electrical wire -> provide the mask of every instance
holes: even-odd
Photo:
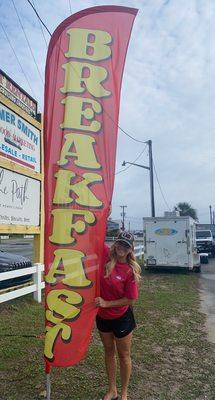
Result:
[[[141,152],[132,163],[136,162],[141,156],[145,151],[147,147],[147,143],[144,148]],[[133,165],[130,165],[124,169],[119,171],[114,174],[117,175],[121,173],[126,171],[126,170],[132,166]]]
[[[114,120],[107,111],[103,108],[104,113],[105,113],[114,124],[114,125],[118,127],[118,129],[122,132],[127,136],[133,140],[139,143],[146,143],[146,141],[142,141],[137,139],[131,135],[131,134],[127,132],[122,128],[121,128],[119,124],[114,121]],[[51,32],[49,30],[46,25],[43,21],[41,17],[39,15],[36,9],[30,0],[27,0],[27,1],[30,5],[43,25],[50,35],[51,36],[52,36]],[[80,77],[74,67],[73,65],[72,67],[74,71],[78,77],[79,79]],[[69,1],[70,7],[71,5]],[[72,9],[71,12],[72,14]],[[60,49],[62,52],[61,48]]]
[[[69,0],[69,5],[71,15],[72,14],[71,1]]]
[[[30,89],[32,93],[34,98],[36,98],[36,96],[33,89],[27,76],[24,70],[23,69],[18,57],[15,51],[15,50],[12,45],[6,31],[5,30],[5,29],[1,22],[0,23],[1,27],[8,42],[18,63],[23,74],[24,75]]]
[[[51,37],[52,35],[50,31],[45,24],[39,15],[36,9],[33,4],[32,4],[30,0],[27,0],[28,4],[29,3],[36,14],[38,18],[42,24],[49,34]]]
[[[160,189],[161,194],[165,203],[169,210],[170,212],[171,210],[171,209],[168,204],[162,190],[158,177],[154,162],[153,161],[153,166],[154,170],[158,185]]]
[[[48,48],[48,43],[43,30],[43,26],[39,18],[38,18],[40,29],[44,40],[47,48]],[[32,1],[34,8],[35,6],[35,4],[33,0]]]
[[[29,41],[24,29],[24,27],[22,23],[17,9],[15,5],[14,0],[11,0],[12,2],[16,13],[20,24],[26,40],[31,54],[33,59],[39,75],[42,82],[44,85],[44,81],[39,69],[38,65],[35,58]]]
[[[120,130],[121,131],[127,136],[133,140],[139,143],[141,143],[145,144],[146,142],[147,141],[142,141],[137,139],[131,135],[129,134],[117,124],[117,126]],[[114,123],[115,125],[115,122],[107,112],[106,113],[109,117]]]

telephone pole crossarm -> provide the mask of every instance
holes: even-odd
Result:
[[[122,166],[125,166],[127,164],[134,165],[145,169],[150,170],[150,167],[138,164],[129,162],[125,162],[125,160],[122,164]]]

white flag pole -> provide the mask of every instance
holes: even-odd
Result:
[[[46,374],[46,388],[47,396],[47,400],[51,400],[51,384],[50,373]]]

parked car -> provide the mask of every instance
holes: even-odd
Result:
[[[27,268],[32,266],[32,265],[31,261],[27,258],[19,255],[6,252],[0,250],[0,274],[4,272],[13,271],[19,269]],[[2,281],[1,280],[1,275],[0,278],[0,289],[6,288],[20,284],[26,283],[32,279],[32,275],[31,274],[23,276],[14,278]]]
[[[198,253],[209,253],[214,256],[215,256],[215,245],[213,237],[212,232],[211,230],[197,230],[196,233],[196,241],[197,249]]]

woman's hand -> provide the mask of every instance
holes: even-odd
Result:
[[[108,307],[108,302],[103,299],[104,298],[98,297],[96,298],[95,299],[95,303],[97,307],[105,308]]]

